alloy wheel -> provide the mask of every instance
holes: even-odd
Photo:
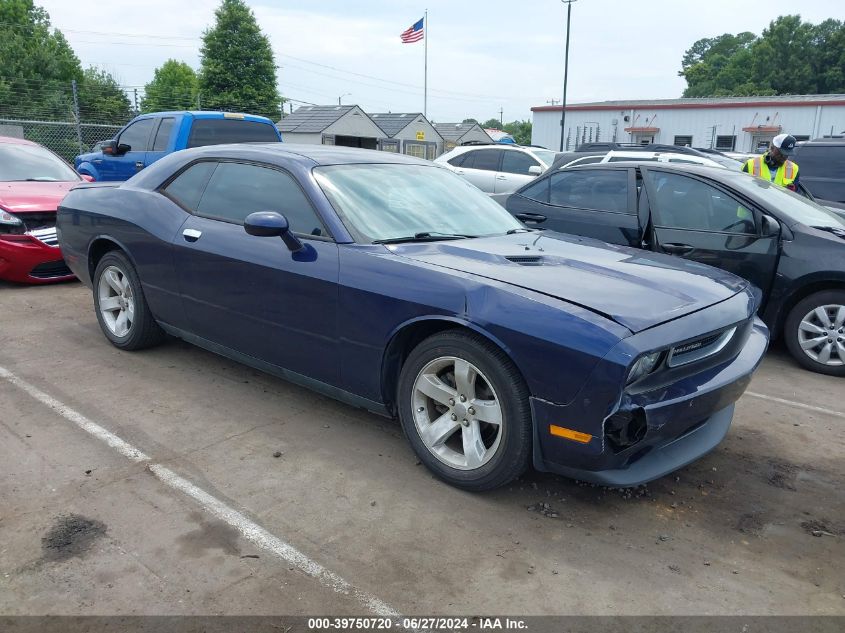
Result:
[[[110,266],[104,269],[98,281],[98,306],[104,322],[112,334],[121,338],[128,335],[135,318],[135,303],[130,282],[126,274],[116,266]]]
[[[798,330],[799,345],[806,355],[814,361],[829,366],[836,367],[845,365],[845,306],[835,304],[819,306],[807,313],[801,320]]]

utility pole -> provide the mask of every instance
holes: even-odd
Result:
[[[138,101],[138,92],[137,88],[133,88],[134,98],[134,112],[136,116],[139,114]]]
[[[567,100],[568,63],[571,15],[571,9],[572,3],[577,0],[561,0],[567,7],[567,21],[566,32],[565,55],[565,63],[563,89],[561,117],[560,147],[560,151],[564,151],[565,116]]]
[[[503,128],[503,107],[500,107],[500,123],[502,126]]]
[[[74,114],[77,137],[80,154],[84,152],[81,131],[81,126],[77,83],[75,79],[71,81],[73,105],[73,114]]]
[[[562,101],[553,98],[551,99],[546,101],[547,104],[551,104],[553,106]]]

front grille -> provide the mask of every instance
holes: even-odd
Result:
[[[42,263],[34,267],[30,272],[30,276],[37,278],[44,279],[66,276],[72,274],[66,263],[62,260],[57,260],[55,261]]]
[[[50,246],[58,246],[58,242],[57,231],[55,227],[50,228],[46,228],[28,231],[29,234],[44,243]]]
[[[27,231],[32,231],[47,228],[54,228],[56,224],[56,211],[50,211],[46,212],[32,212],[15,214],[24,224]]]
[[[729,342],[735,333],[737,328],[732,326],[726,330],[708,335],[704,337],[678,345],[670,350],[667,360],[667,364],[671,367],[675,367],[704,359],[717,353],[723,349]]]

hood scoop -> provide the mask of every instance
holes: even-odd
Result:
[[[513,263],[525,266],[540,266],[544,264],[544,260],[543,256],[531,255],[515,255],[511,256],[505,256],[505,259]]]

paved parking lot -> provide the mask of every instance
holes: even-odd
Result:
[[[845,400],[842,380],[801,371],[777,348],[770,353],[738,407],[733,430],[715,453],[676,474],[631,492],[596,488],[532,472],[514,486],[489,494],[469,494],[441,484],[419,465],[395,423],[348,407],[175,340],[142,354],[119,352],[100,335],[86,287],[72,283],[51,287],[0,286],[0,612],[7,614],[372,614],[845,614],[845,436]]]

